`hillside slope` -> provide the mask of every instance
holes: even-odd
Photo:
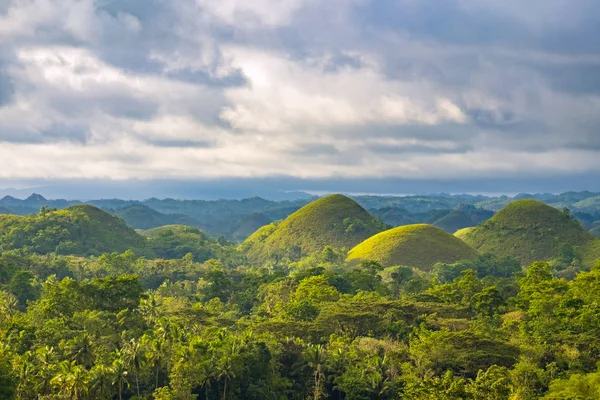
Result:
[[[458,210],[454,210],[454,211],[434,222],[433,221],[433,225],[442,229],[447,232],[452,234],[457,231],[461,229],[473,226],[472,220],[463,212]]]
[[[76,205],[63,210],[43,211],[36,214],[25,216],[0,216],[0,250],[16,249],[25,247],[36,253],[44,254],[54,252],[61,254],[82,255],[82,256],[97,255],[108,252],[123,252],[130,249],[138,255],[151,255],[152,253],[148,248],[146,240],[126,225],[123,221],[91,205]]]
[[[252,234],[262,227],[267,225],[271,223],[271,219],[267,216],[261,213],[252,213],[242,218],[239,222],[236,230],[232,233],[232,238],[237,241],[241,241],[246,239]]]
[[[150,239],[148,244],[158,258],[173,259],[178,259],[184,257],[188,252],[192,254],[196,262],[203,262],[211,258],[215,258],[221,254],[222,247],[216,239],[211,238],[199,229],[183,225],[168,225],[140,232],[142,235]]]
[[[474,227],[468,227],[459,230],[454,233],[454,236],[464,241],[466,236],[476,228]]]
[[[477,253],[464,242],[441,229],[428,224],[417,224],[394,228],[378,234],[366,240],[355,247],[348,253],[347,260],[376,261],[385,267],[400,265],[429,270],[435,264],[439,262],[452,263],[460,260],[477,258]]]
[[[559,257],[565,249],[572,248],[581,256],[584,248],[593,238],[571,215],[544,204],[535,200],[520,200],[512,203],[501,210],[492,218],[464,235],[464,241],[481,253],[488,253],[500,256],[510,256],[520,260],[523,265],[528,265],[535,261],[548,261]]]
[[[284,257],[297,258],[303,255],[307,255],[322,249],[326,246],[341,248],[350,248],[371,236],[384,230],[386,226],[368,213],[365,209],[349,198],[340,194],[326,196],[309,204],[292,214],[278,225],[262,229],[259,235],[255,234],[251,235],[241,247],[246,249],[248,258],[255,263],[269,259],[276,259]]]
[[[132,228],[145,230],[167,225],[184,225],[196,227],[200,227],[200,222],[192,218],[182,214],[165,214],[157,211],[147,206],[140,204],[136,204],[117,210],[114,214],[122,219]]]

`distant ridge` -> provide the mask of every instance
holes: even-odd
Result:
[[[32,193],[30,196],[25,199],[25,202],[45,202],[48,200],[45,198],[41,195],[36,193]]]

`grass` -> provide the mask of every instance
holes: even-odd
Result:
[[[465,259],[473,259],[477,257],[477,253],[464,242],[441,229],[428,224],[417,224],[394,228],[378,234],[366,240],[355,247],[348,253],[347,260],[369,260],[376,261],[385,267],[396,265],[403,265],[429,271],[435,263],[442,262],[450,263]]]
[[[476,228],[474,227],[468,227],[459,230],[454,233],[454,236],[464,241],[466,236]]]
[[[589,241],[583,245],[575,249],[581,254],[583,263],[586,266],[592,266],[596,264],[600,259],[600,239],[595,239]]]
[[[464,240],[481,254],[488,253],[503,257],[510,256],[520,260],[523,265],[528,265],[535,261],[549,261],[558,257],[563,249],[567,246],[577,249],[588,244],[593,238],[579,223],[568,214],[535,200],[520,200],[512,203],[501,210],[493,217],[479,226],[460,235]],[[581,251],[578,255],[582,256]]]
[[[258,262],[270,258],[289,256],[291,252],[297,255],[308,255],[327,246],[339,248],[350,248],[371,236],[384,230],[387,226],[372,216],[363,208],[354,201],[345,196],[337,194],[321,198],[305,206],[288,217],[278,225],[271,224],[253,234],[240,247],[247,250],[249,259]]]

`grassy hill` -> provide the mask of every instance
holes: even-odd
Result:
[[[150,239],[149,246],[153,250],[157,257],[168,259],[179,259],[190,253],[194,256],[194,260],[198,262],[202,262],[218,256],[221,250],[221,246],[216,239],[211,238],[199,229],[183,225],[168,225],[143,231],[142,235]]]
[[[501,210],[492,218],[464,235],[464,241],[481,253],[489,253],[499,256],[509,256],[519,259],[523,265],[528,265],[534,261],[548,261],[559,257],[570,246],[579,256],[583,256],[585,246],[594,238],[569,214],[535,200],[520,200],[512,203]]]
[[[260,228],[271,223],[272,222],[270,218],[264,214],[260,213],[253,213],[246,216],[239,221],[239,225],[232,235],[234,240],[239,241],[246,239]]]
[[[433,225],[440,228],[449,233],[453,233],[461,229],[472,226],[473,224],[472,220],[464,212],[457,210],[455,210],[438,220],[433,223]]]
[[[250,236],[241,247],[247,251],[247,256],[251,261],[256,262],[284,257],[297,258],[303,255],[307,255],[322,249],[326,246],[341,248],[350,248],[371,236],[385,229],[387,226],[372,216],[356,202],[345,196],[337,194],[321,198],[305,206],[288,217],[278,225],[271,225]]]
[[[126,225],[124,221],[90,205],[76,205],[63,210],[43,210],[36,214],[25,216],[4,215],[0,216],[0,250],[27,248],[34,252],[42,254],[53,252],[61,254],[82,255],[82,256],[97,255],[108,252],[122,252],[130,249],[139,255],[151,255],[146,240]]]
[[[141,204],[136,204],[120,209],[114,213],[115,215],[122,219],[131,227],[144,230],[167,225],[186,225],[196,227],[200,227],[200,222],[192,218],[182,214],[164,214],[149,207]]]
[[[473,259],[477,257],[477,253],[464,242],[441,229],[427,224],[415,224],[391,229],[378,234],[366,240],[355,247],[348,253],[347,260],[369,260],[376,261],[385,267],[396,265],[402,265],[427,270],[438,262],[450,263],[465,259]]]
[[[600,238],[600,226],[596,226],[589,231],[594,237],[599,238]]]

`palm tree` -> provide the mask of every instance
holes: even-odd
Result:
[[[136,389],[137,394],[138,398],[140,395],[139,376],[143,361],[142,347],[139,341],[134,338],[125,344],[123,351],[124,356],[127,363],[129,367],[133,369],[135,373]]]
[[[84,333],[81,335],[77,336],[70,341],[69,340],[69,345],[70,355],[74,361],[83,366],[87,369],[89,369],[94,365],[95,357],[93,351],[93,346],[91,338],[88,333]]]
[[[31,386],[32,380],[35,377],[35,371],[34,356],[31,351],[26,351],[22,357],[17,357],[18,363],[18,373],[17,375],[19,383],[17,387],[17,398],[26,398],[30,397],[27,394],[32,392],[32,386],[35,391],[35,384]]]
[[[159,384],[159,376],[160,370],[164,361],[165,355],[165,348],[164,350],[165,341],[160,339],[155,339],[150,341],[150,347],[146,353],[146,357],[154,369],[155,371],[155,389],[157,389]]]
[[[42,381],[38,383],[37,391],[41,395],[45,395],[50,394],[52,376],[56,365],[55,355],[53,347],[45,346],[45,347],[37,349],[36,354],[37,358],[39,362],[39,368],[38,375]]]
[[[145,299],[141,299],[140,310],[142,314],[147,320],[151,325],[160,315],[160,304],[155,294],[151,294]]]
[[[88,384],[90,389],[92,398],[101,399],[105,399],[112,398],[112,389],[111,391],[112,383],[112,379],[114,372],[113,368],[100,364],[96,364],[90,371],[90,375]]]
[[[122,400],[122,396],[123,390],[125,386],[129,387],[129,382],[127,378],[128,376],[128,372],[126,366],[126,364],[120,356],[114,360],[112,368],[113,374],[112,384],[118,386],[119,399]]]
[[[217,372],[217,379],[219,380],[223,379],[224,382],[223,387],[223,394],[222,399],[225,400],[227,393],[227,384],[231,379],[235,378],[235,374],[233,370],[232,357],[228,354],[224,354],[219,361]]]
[[[370,387],[369,389],[376,399],[382,398],[387,392],[390,388],[390,372],[388,359],[386,355],[382,357],[378,356],[372,359],[370,367],[372,371],[370,375]]]
[[[228,349],[225,350],[219,359],[216,364],[216,376],[217,380],[223,380],[223,394],[222,399],[226,400],[227,392],[227,385],[229,381],[236,377],[234,369],[234,358],[238,351],[237,345],[235,341],[233,341]]]
[[[58,389],[59,393],[69,398],[80,400],[87,391],[87,378],[85,369],[74,361],[65,360],[59,363],[59,371],[51,381],[52,385]]]
[[[19,302],[17,298],[13,294],[6,292],[1,291],[0,294],[0,315],[4,317],[7,321],[11,319],[14,314],[18,311],[19,306]]]
[[[67,392],[70,398],[77,400],[81,400],[88,390],[87,383],[88,381],[87,372],[82,366],[78,365],[73,368],[71,372],[67,377]]]
[[[319,344],[315,345],[309,345],[307,350],[305,354],[306,354],[308,360],[308,364],[313,370],[314,380],[313,399],[317,400],[321,399],[325,395],[323,386],[325,379],[324,367],[326,359],[326,352],[323,346]]]

